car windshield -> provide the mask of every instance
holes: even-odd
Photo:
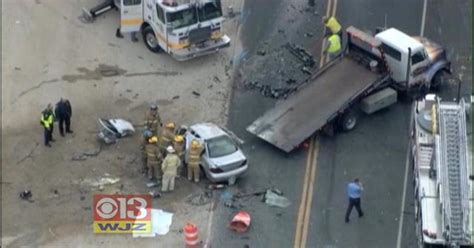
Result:
[[[225,156],[233,153],[237,151],[238,149],[236,145],[234,143],[228,136],[224,135],[218,137],[207,140],[207,145],[209,153],[209,157],[213,158]]]
[[[208,2],[198,8],[198,13],[199,19],[201,22],[213,19],[222,16],[222,11],[221,4],[220,0],[213,0],[215,1]]]
[[[172,29],[176,29],[188,26],[194,24],[198,22],[197,18],[196,9],[194,8],[188,8],[190,9],[186,9],[176,12],[172,12],[166,13],[167,21],[167,22],[170,26]]]

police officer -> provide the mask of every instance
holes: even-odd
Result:
[[[158,112],[158,107],[156,104],[152,104],[151,106],[150,104],[150,108],[145,117],[144,125],[146,130],[147,129],[150,130],[154,136],[158,135],[159,128],[163,125],[162,124],[160,116]]]
[[[156,168],[160,165],[162,158],[162,156],[157,145],[158,139],[156,136],[152,136],[152,137],[148,139],[148,143],[145,148],[147,156],[147,173],[148,177],[151,181],[155,179],[155,168]],[[160,168],[158,168],[158,180],[161,180],[162,174]]]
[[[41,124],[44,128],[44,142],[45,146],[50,147],[52,147],[51,146],[50,142],[54,142],[55,141],[52,136],[54,124],[54,119],[53,108],[51,103],[49,103],[46,108],[42,113],[40,121]]]
[[[200,178],[200,169],[199,165],[201,160],[201,154],[203,150],[203,147],[197,139],[193,139],[191,142],[191,146],[188,150],[188,167],[187,172],[188,180],[192,182],[193,178],[196,183],[199,182]]]

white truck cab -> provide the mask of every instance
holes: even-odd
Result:
[[[386,62],[392,74],[392,79],[398,87],[409,88],[425,86],[428,88],[440,86],[439,85],[444,72],[450,73],[450,63],[447,59],[444,49],[439,45],[425,38],[419,37],[412,37],[394,28],[389,28],[375,35],[375,38],[381,41],[381,47],[384,53]],[[378,51],[374,51],[379,55]]]
[[[224,19],[221,4],[221,0],[105,0],[105,2],[95,7],[89,11],[84,10],[86,18],[92,20],[97,16],[113,8],[120,8],[120,32],[124,33],[141,32],[146,46],[150,50],[155,53],[164,51],[179,61],[183,61],[196,57],[216,52],[225,47],[230,46],[230,38],[223,33],[223,23]]]

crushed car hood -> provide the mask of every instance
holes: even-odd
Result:
[[[243,153],[239,150],[233,153],[222,157],[214,158],[210,158],[210,161],[215,165],[218,167],[234,164],[234,163],[244,161],[246,158]]]

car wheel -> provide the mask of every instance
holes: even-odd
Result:
[[[143,29],[142,34],[144,42],[147,48],[154,53],[158,53],[162,50],[159,44],[158,40],[152,27],[150,26],[148,26]]]
[[[444,82],[446,81],[448,73],[444,70],[441,70],[437,72],[432,79],[431,83],[431,87],[430,87],[432,90],[439,91],[443,83]]]

